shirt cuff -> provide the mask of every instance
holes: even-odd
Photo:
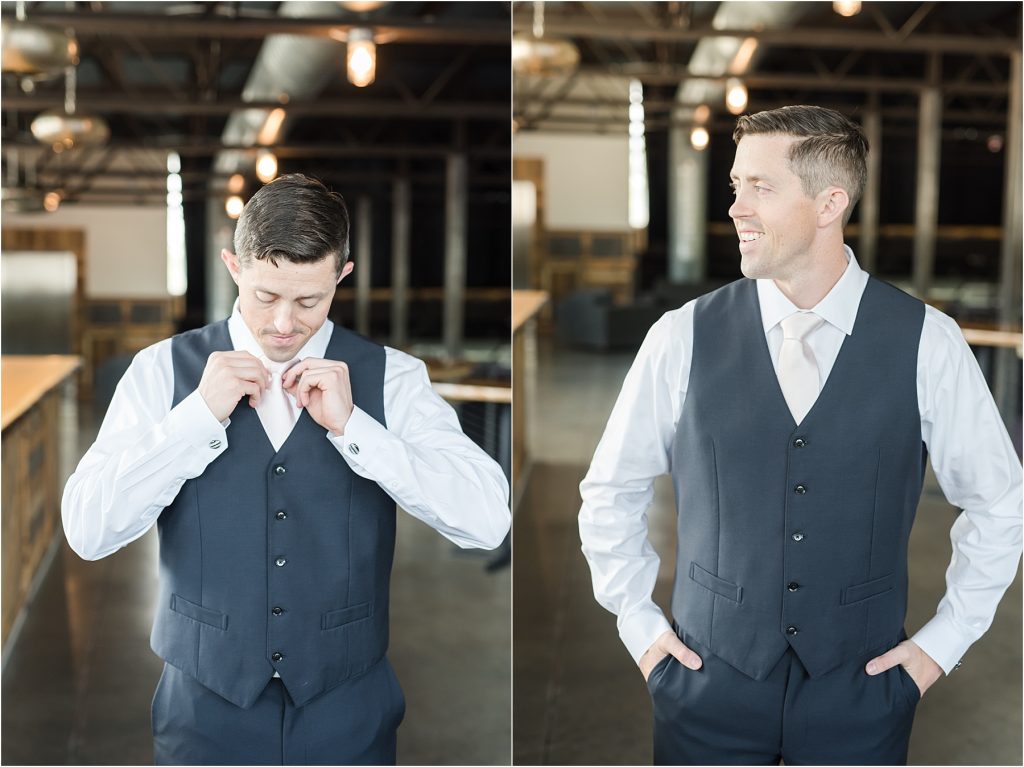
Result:
[[[339,451],[349,464],[361,467],[366,467],[382,442],[392,436],[385,427],[357,406],[353,406],[352,412],[346,425],[344,434],[337,436],[333,436],[328,432],[327,437]]]
[[[186,397],[168,413],[167,422],[169,432],[186,442],[194,449],[197,456],[209,463],[227,449],[226,427],[230,422],[230,418],[221,423],[215,418],[198,390]]]
[[[947,675],[960,665],[960,660],[975,639],[964,635],[957,627],[955,623],[945,615],[938,614],[909,638],[940,666]]]
[[[654,643],[657,638],[665,632],[674,630],[663,613],[656,605],[652,604],[633,611],[619,622],[619,636],[638,665],[641,657]]]

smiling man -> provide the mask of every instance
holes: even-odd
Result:
[[[421,360],[374,343],[326,319],[338,284],[350,273],[348,215],[342,198],[311,178],[289,174],[261,188],[247,204],[236,225],[234,250],[220,254],[240,293],[230,318],[168,339],[140,352],[120,382],[97,438],[65,488],[61,513],[70,546],[85,559],[110,555],[158,524],[160,538],[160,592],[150,645],[165,662],[151,710],[157,764],[386,764],[395,762],[396,732],[404,713],[404,698],[387,658],[389,581],[395,541],[395,503],[462,547],[495,548],[509,530],[508,487],[500,467],[462,433],[455,412],[434,393]]]
[[[665,764],[905,764],[914,711],[921,695],[959,660],[991,624],[998,602],[1015,575],[1021,551],[1021,467],[982,374],[955,321],[863,271],[843,239],[843,230],[865,184],[867,143],[858,127],[836,111],[795,105],[739,118],[734,135],[737,146],[731,177],[742,279],[666,314],[652,327],[629,372],[581,489],[580,531],[598,602],[617,615],[620,635],[647,681],[654,705],[654,762]],[[933,618],[908,639],[903,627],[907,604],[907,550],[928,456],[948,501],[963,509],[950,530],[953,552],[944,596]],[[647,516],[656,475],[672,473],[679,510],[671,627],[652,597],[660,559],[647,539]]]

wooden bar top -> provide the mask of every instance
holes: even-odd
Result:
[[[513,333],[517,332],[521,326],[538,312],[549,299],[547,292],[534,290],[514,290],[512,294],[512,321]]]
[[[6,430],[9,425],[26,412],[48,392],[62,382],[82,365],[81,358],[73,355],[4,355],[0,360],[0,384],[2,391],[2,428]]]

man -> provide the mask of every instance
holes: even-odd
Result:
[[[858,127],[834,110],[797,105],[739,118],[734,136],[737,147],[731,178],[736,200],[729,210],[738,234],[743,279],[669,312],[652,327],[628,374],[581,490],[580,531],[598,602],[617,615],[620,635],[648,683],[654,706],[655,763],[718,764],[905,764],[914,710],[921,694],[953,667],[990,624],[999,599],[1015,575],[1021,550],[1021,467],[970,349],[952,319],[861,271],[842,231],[865,185],[867,143]],[[928,454],[947,499],[963,509],[952,528],[953,556],[938,613],[909,640],[903,630],[907,597],[907,548]],[[651,598],[660,562],[646,537],[654,477],[671,472],[678,503],[678,546],[671,626]]]
[[[86,560],[107,556],[145,533],[156,521],[160,537],[160,596],[150,645],[166,661],[151,712],[157,764],[316,764],[395,763],[396,730],[404,714],[404,699],[387,659],[389,579],[394,547],[396,503],[462,547],[496,547],[509,529],[508,486],[499,466],[462,433],[453,410],[433,392],[422,362],[395,349],[380,346],[327,320],[336,287],[350,272],[347,211],[340,195],[301,175],[287,175],[265,186],[249,201],[238,220],[232,251],[220,254],[240,292],[230,319],[175,336],[140,352],[119,384],[98,436],[65,488],[61,514],[69,544]]]

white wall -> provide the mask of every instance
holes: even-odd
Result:
[[[628,215],[628,136],[624,134],[611,136],[533,132],[521,132],[514,135],[514,152],[517,157],[544,159],[544,207],[545,225],[549,229],[629,230]]]
[[[92,297],[167,297],[167,213],[165,207],[149,207],[127,206],[123,207],[66,205],[53,214],[4,214],[2,221],[3,227],[50,228],[74,228],[84,230],[86,246],[86,295]]]

